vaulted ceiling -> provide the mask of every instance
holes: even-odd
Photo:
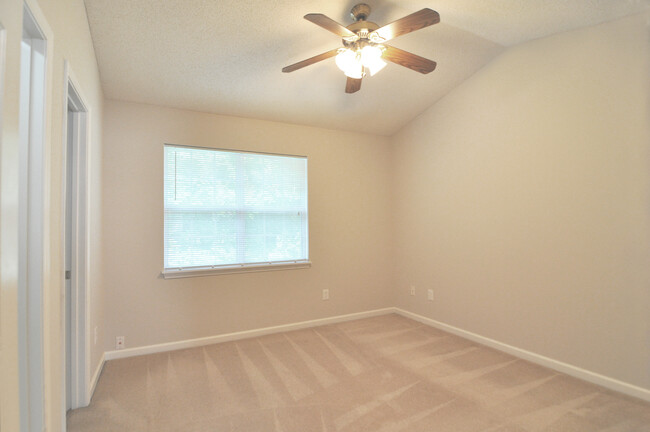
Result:
[[[85,0],[104,91],[107,98],[138,102],[220,114],[387,135],[393,134],[508,47],[545,36],[607,21],[650,9],[650,0],[407,0],[403,1],[365,0],[373,10],[368,20],[383,25],[426,7],[439,11],[441,23],[394,39],[391,45],[436,61],[439,65],[431,74],[423,75],[392,63],[375,76],[364,79],[361,90],[353,94],[344,93],[346,77],[336,66],[333,58],[288,74],[281,72],[282,67],[341,46],[341,38],[301,18],[308,13],[322,13],[344,25],[353,23],[349,11],[358,1],[328,0]]]

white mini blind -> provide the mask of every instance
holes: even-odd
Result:
[[[169,145],[165,145],[164,204],[164,270],[175,270],[308,261],[307,159],[303,157],[250,153]]]

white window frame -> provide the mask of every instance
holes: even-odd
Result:
[[[309,259],[309,232],[308,213],[305,239],[307,243],[307,258],[303,260],[280,261],[251,263],[243,263],[227,265],[200,266],[186,267],[164,268],[161,273],[164,279],[170,279],[238,273],[286,270],[311,268],[311,262]],[[259,152],[218,148],[190,146],[166,143],[163,147],[163,151],[166,146],[191,148],[216,151],[253,154],[303,158],[307,160],[307,156],[263,152]],[[308,166],[305,174],[307,183],[308,183]],[[307,187],[307,203],[309,193]]]

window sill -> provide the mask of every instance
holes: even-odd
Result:
[[[172,268],[163,270],[162,275],[164,279],[171,279],[191,277],[209,276],[227,274],[272,271],[311,268],[311,261],[292,261],[290,262],[262,263],[248,264],[242,264],[226,266],[195,267],[185,268]]]

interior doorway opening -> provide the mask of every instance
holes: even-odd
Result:
[[[18,265],[18,346],[19,366],[20,422],[22,431],[42,431],[44,426],[44,345],[43,340],[44,326],[43,315],[45,252],[45,203],[46,141],[45,137],[46,107],[47,41],[45,35],[28,5],[24,4],[21,49],[20,74],[19,131],[20,137],[18,190],[19,188]]]
[[[64,128],[65,132],[64,165],[64,243],[64,255],[65,303],[64,307],[65,323],[65,410],[88,406],[90,396],[88,388],[89,376],[89,348],[87,277],[87,154],[88,112],[87,107],[66,63],[66,91]]]

